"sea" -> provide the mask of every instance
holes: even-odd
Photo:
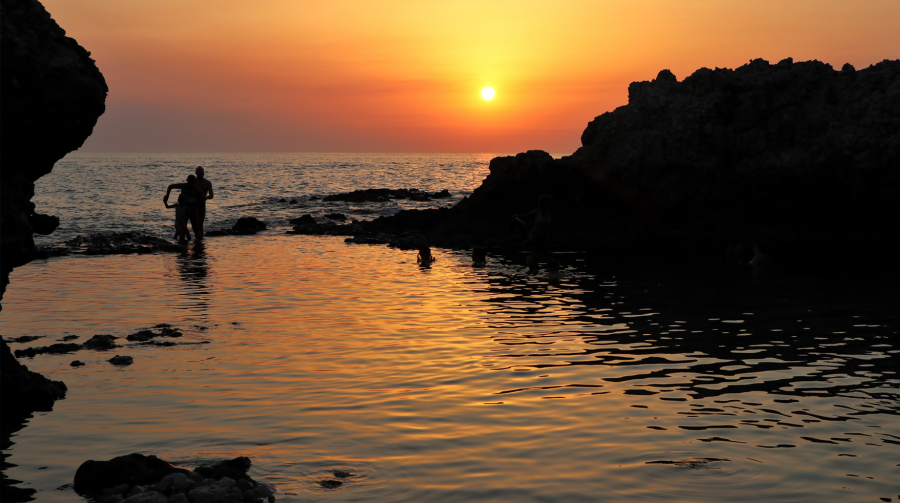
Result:
[[[58,215],[63,223],[54,234],[35,238],[41,247],[94,233],[135,231],[171,239],[173,215],[161,202],[168,184],[180,182],[202,164],[214,188],[206,229],[226,228],[243,215],[261,219],[269,227],[258,235],[213,237],[175,253],[97,256],[74,255],[37,260],[13,271],[0,316],[3,337],[38,336],[36,341],[9,344],[13,350],[52,344],[69,335],[81,343],[97,333],[119,336],[117,349],[20,358],[30,369],[66,383],[69,393],[48,412],[38,412],[12,438],[7,475],[34,490],[37,502],[83,502],[71,487],[79,464],[136,452],[154,455],[186,468],[241,455],[252,459],[251,477],[277,487],[276,499],[287,502],[795,502],[900,501],[900,300],[897,270],[836,262],[833,268],[774,265],[763,273],[731,262],[624,260],[578,250],[555,250],[561,274],[525,268],[526,251],[489,252],[485,266],[472,265],[470,250],[434,249],[435,263],[418,265],[415,251],[346,243],[343,237],[288,235],[289,220],[308,213],[323,223],[332,212],[363,221],[407,209],[450,206],[473,192],[487,175],[491,154],[102,154],[73,153],[35,184],[37,212]],[[412,188],[432,192],[449,189],[449,199],[354,203],[321,201],[322,196],[365,188]],[[182,338],[155,338],[175,345],[130,343],[125,336],[165,324],[180,330]],[[132,356],[133,364],[119,367],[107,361],[115,355]]]

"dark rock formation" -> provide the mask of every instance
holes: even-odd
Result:
[[[126,339],[130,341],[145,342],[157,337],[181,337],[184,335],[177,330],[165,326],[158,334],[150,330],[143,330],[126,336]]]
[[[274,502],[275,489],[271,485],[257,483],[246,474],[251,465],[249,458],[242,457],[197,467],[193,472],[173,466],[169,463],[154,456],[146,456],[137,453],[118,457],[108,461],[85,461],[75,473],[74,490],[80,495],[91,497],[99,503],[112,503],[126,501],[130,503],[148,503],[152,502],[167,503],[257,503],[267,499],[270,503]]]
[[[0,220],[0,254],[3,258],[1,289],[5,289],[9,273],[13,268],[34,258],[36,252],[32,237],[32,223],[41,232],[52,232],[54,217],[37,215],[31,199],[35,180],[50,172],[55,162],[70,152],[79,148],[91,133],[98,118],[104,111],[107,86],[89,53],[56,24],[40,3],[34,0],[3,0],[0,4],[0,85],[3,91],[0,100],[0,141],[3,147],[0,151]]]
[[[48,379],[40,374],[30,371],[13,356],[5,342],[0,348],[0,373],[3,385],[0,395],[0,403],[2,408],[4,421],[9,417],[17,416],[24,417],[36,410],[46,411],[51,410],[55,400],[64,397],[67,389],[64,383]]]
[[[554,161],[546,152],[534,151],[492,160],[486,181],[431,228],[422,229],[422,237],[434,245],[508,244],[518,242],[507,233],[511,215],[533,210],[541,193],[555,197],[552,246],[659,255],[682,251],[719,253],[727,240],[768,240],[775,255],[807,256],[836,248],[862,256],[888,249],[897,241],[896,218],[900,205],[900,76],[900,61],[886,61],[858,71],[847,65],[839,72],[817,61],[794,63],[789,59],[773,65],[759,59],[736,69],[701,69],[680,82],[666,69],[651,82],[635,82],[629,88],[629,104],[591,120],[582,136],[582,146],[571,156]],[[402,212],[391,219],[410,218]]]
[[[189,474],[188,470],[174,467],[169,463],[153,455],[147,456],[138,453],[134,453],[129,455],[117,457],[107,461],[98,461],[90,460],[85,462],[77,469],[74,479],[74,490],[81,495],[98,493],[105,488],[128,484],[128,486],[153,484],[171,473],[178,473]]]
[[[223,229],[211,231],[206,233],[207,236],[247,235],[255,235],[257,232],[268,229],[265,223],[253,217],[240,217],[231,229]]]
[[[85,349],[104,350],[111,349],[117,347],[114,341],[117,337],[107,334],[98,334],[82,344]]]
[[[306,226],[311,225],[315,225],[318,223],[313,216],[309,214],[305,214],[300,217],[290,220],[289,223],[295,225]]]
[[[0,432],[0,450],[6,451],[12,446],[11,435],[23,427],[26,420],[33,411],[51,411],[55,400],[64,398],[67,390],[64,383],[48,379],[40,374],[30,371],[13,356],[5,342],[0,342],[0,382],[2,382],[2,393],[0,393]],[[0,472],[2,476],[0,483],[0,498],[4,503],[30,500],[34,490],[14,487],[19,481],[6,478],[7,469],[16,465],[7,462],[8,455],[3,451],[0,455]]]
[[[117,355],[112,358],[108,360],[111,364],[116,365],[125,366],[133,364],[133,357]]]
[[[342,193],[325,196],[322,201],[370,202],[382,202],[397,199],[406,199],[420,201],[428,201],[434,199],[446,198],[452,196],[447,189],[437,192],[432,193],[415,189],[390,189],[382,188],[380,189],[371,189],[357,190],[347,193]]]
[[[5,291],[12,269],[33,259],[37,255],[32,232],[50,233],[58,225],[55,218],[37,214],[32,199],[35,180],[50,172],[55,162],[82,145],[105,109],[106,83],[87,51],[65,33],[51,18],[41,4],[34,0],[1,0],[0,6],[0,124],[0,243],[0,299]],[[50,410],[54,399],[61,398],[65,392],[65,385],[28,371],[15,360],[5,342],[0,341],[2,356],[0,387],[2,394],[2,432],[0,448],[6,449],[11,445],[10,435],[21,427],[24,420],[33,410]],[[5,503],[30,500],[29,490],[15,489],[5,475],[5,455],[0,476],[0,496]]]
[[[341,221],[346,221],[347,219],[346,215],[345,215],[341,213],[329,213],[324,215],[324,217],[330,219],[330,220]]]
[[[136,232],[110,232],[86,236],[79,236],[64,242],[60,246],[38,249],[37,257],[59,256],[73,254],[92,255],[141,254],[147,254],[157,252],[184,252],[184,247],[161,238]]]

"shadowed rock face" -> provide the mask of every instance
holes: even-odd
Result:
[[[51,18],[41,4],[34,0],[0,0],[0,124],[0,251],[0,299],[4,293],[12,269],[33,259],[36,253],[32,232],[50,234],[60,222],[54,217],[36,214],[32,200],[35,180],[50,172],[55,162],[80,146],[91,133],[98,118],[105,110],[106,83],[87,51],[70,38]],[[64,397],[66,385],[29,371],[14,358],[5,342],[0,341],[0,356],[2,360],[2,434],[0,448],[9,449],[11,434],[22,427],[24,421],[33,410],[51,410],[54,400]],[[26,501],[34,490],[13,488],[5,475],[6,462],[4,454],[0,491],[3,501]]]
[[[629,86],[629,104],[591,120],[582,136],[583,146],[572,155],[556,161],[540,150],[492,160],[487,180],[429,232],[432,244],[499,243],[512,214],[536,208],[539,194],[551,194],[556,200],[553,223],[555,246],[667,254],[677,250],[720,250],[722,241],[764,239],[784,253],[813,253],[836,246],[864,253],[895,241],[900,185],[900,61],[886,61],[859,71],[846,64],[840,72],[818,61],[794,63],[789,59],[774,65],[760,59],[736,69],[701,69],[680,82],[666,69],[651,82],[635,82]]]
[[[3,92],[0,101],[0,140],[2,144],[0,151],[0,183],[2,211],[2,286],[5,290],[10,269],[32,259],[35,253],[32,235],[32,222],[43,234],[59,225],[50,218],[35,215],[32,198],[34,181],[50,172],[55,162],[70,152],[79,148],[91,133],[98,118],[104,111],[107,86],[89,53],[59,27],[39,2],[32,0],[1,0],[0,5],[0,86]]]

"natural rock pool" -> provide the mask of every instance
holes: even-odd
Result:
[[[486,268],[474,268],[463,253],[436,249],[437,262],[430,268],[417,267],[414,253],[380,246],[346,245],[340,237],[269,236],[210,238],[204,249],[181,254],[58,258],[30,263],[13,272],[0,317],[4,337],[45,336],[34,341],[10,344],[12,349],[49,345],[71,334],[79,344],[96,334],[115,334],[119,348],[19,359],[31,369],[68,384],[69,394],[48,413],[38,413],[13,439],[8,475],[37,490],[38,502],[80,501],[68,485],[81,462],[140,452],[188,465],[245,455],[252,459],[251,477],[278,487],[278,501],[896,501],[900,496],[900,346],[896,275],[774,270],[760,276],[727,267],[607,263],[602,258],[560,253],[564,268],[560,282],[549,282],[545,272],[526,274],[523,257],[489,257]],[[185,334],[168,347],[129,342],[123,337],[162,323],[170,324]],[[334,478],[334,470],[352,473],[339,488],[326,489],[319,482]],[[115,355],[132,356],[134,364],[118,367],[107,362]]]

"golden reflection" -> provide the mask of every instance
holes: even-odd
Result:
[[[205,246],[202,241],[194,241],[181,253],[175,259],[177,265],[178,275],[182,282],[182,290],[177,294],[180,302],[178,308],[198,312],[201,316],[206,317],[210,306],[211,289],[207,283],[207,279],[209,272],[209,267],[207,259]]]

